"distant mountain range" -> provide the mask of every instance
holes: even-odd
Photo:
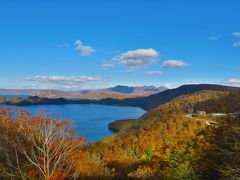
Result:
[[[82,99],[78,100],[70,99],[59,98],[55,99],[43,98],[36,96],[23,99],[19,99],[21,100],[17,102],[7,102],[4,104],[13,104],[21,106],[25,106],[39,104],[101,104],[106,105],[125,106],[129,106],[140,107],[146,110],[150,110],[155,108],[180,96],[197,93],[198,92],[206,90],[217,91],[240,91],[240,88],[236,87],[232,87],[219,85],[205,84],[201,84],[197,85],[184,85],[177,88],[173,89],[166,90],[146,97],[142,97],[122,99],[111,98],[97,99]],[[118,88],[115,88],[119,91],[127,93],[132,93],[138,90],[135,89],[133,92],[131,88],[116,87]],[[139,92],[142,92],[139,90],[138,88]]]
[[[44,89],[46,90],[38,89],[0,89],[0,94],[17,95],[26,95],[43,97],[54,98],[82,98],[86,99],[87,98],[92,99],[113,98],[120,99],[127,98],[140,97],[147,96],[167,90],[167,88],[162,86],[161,87],[149,86],[136,86],[132,87],[128,86],[119,85],[114,87],[102,89],[92,90],[88,90],[68,91],[56,90]]]
[[[118,92],[116,93],[131,94],[138,94],[147,93],[158,92],[162,91],[167,90],[167,88],[162,86],[161,87],[149,86],[139,86],[133,87],[118,85],[119,86],[114,86],[116,87],[106,89],[107,91]]]

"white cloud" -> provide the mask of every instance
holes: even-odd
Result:
[[[99,76],[35,76],[33,77],[24,78],[26,79],[24,80],[40,83],[51,87],[56,85],[57,88],[76,88],[83,84],[83,83],[93,81],[99,81],[103,79]]]
[[[218,39],[222,38],[222,35],[215,35],[208,37],[208,40],[213,41],[220,40]]]
[[[78,50],[82,56],[91,56],[95,51],[91,46],[85,45],[81,42],[83,41],[77,40],[75,42],[76,50]]]
[[[233,45],[233,47],[240,47],[240,41],[236,42],[234,42]]]
[[[117,61],[117,63],[122,64],[124,64],[131,67],[137,67],[150,64],[156,61],[156,57],[157,58],[159,54],[155,49],[151,48],[147,49],[138,49],[130,51],[125,52],[113,58],[113,60]]]
[[[164,74],[160,71],[148,71],[150,72],[146,72],[143,74],[148,75],[157,75]]]
[[[166,60],[162,65],[162,67],[169,68],[180,68],[188,66],[188,64],[187,64],[181,60]]]
[[[240,37],[240,32],[233,32],[232,35],[238,37]]]
[[[101,68],[104,69],[112,68],[114,65],[109,63],[103,63],[105,64],[101,64]]]
[[[228,80],[227,79],[226,83],[233,86],[240,86],[240,79],[233,78]]]

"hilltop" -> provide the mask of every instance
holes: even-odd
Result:
[[[202,91],[206,90],[219,91],[236,91],[240,90],[240,88],[236,87],[226,86],[211,84],[197,84],[199,85],[193,84],[189,84],[191,85],[184,85],[174,89],[169,89],[165,91],[158,93],[145,97],[139,98],[127,99],[122,101],[123,105],[125,103],[131,105],[140,107],[147,110],[153,109],[160,105],[170,101],[177,97],[184,95],[191,94]]]

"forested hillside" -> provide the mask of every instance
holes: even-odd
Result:
[[[197,93],[198,92],[206,90],[219,91],[236,91],[240,90],[240,88],[236,87],[224,86],[220,85],[208,84],[200,84],[196,85],[184,85],[174,89],[170,89],[147,97],[132,99],[127,99],[122,101],[127,104],[132,104],[136,106],[141,107],[147,110],[150,110],[155,108],[162,104],[163,104],[172,100],[180,96]]]
[[[122,178],[131,177],[138,178],[147,177],[169,179],[208,179],[224,177],[230,177],[230,175],[218,169],[218,165],[219,161],[226,162],[220,157],[218,146],[227,148],[227,139],[230,138],[232,142],[231,146],[239,144],[239,139],[232,139],[230,132],[240,136],[240,131],[236,131],[240,126],[239,114],[232,114],[240,109],[240,92],[203,91],[192,95],[181,96],[170,102],[162,105],[144,115],[143,117],[136,121],[134,125],[131,122],[131,129],[127,133],[122,131],[115,135],[98,143],[92,147],[92,151],[100,153],[105,161],[109,162],[111,166],[115,168],[118,176]],[[204,110],[209,113],[215,113],[222,112],[231,114],[220,117],[211,117],[208,115],[200,117],[194,117],[190,118],[185,114],[197,112],[199,110]],[[228,168],[228,173],[230,167],[235,168],[240,168],[239,161],[232,159],[229,166],[222,164],[222,169]],[[208,118],[212,118],[220,124],[208,126],[207,122]],[[219,141],[217,132],[222,136],[226,135],[223,140],[226,146]],[[238,154],[236,149],[232,151]],[[227,130],[228,134],[223,133]],[[230,165],[233,163],[234,167]],[[123,126],[124,122],[120,125]]]
[[[5,177],[32,179],[72,179],[76,178],[81,179],[236,179],[240,178],[239,170],[240,164],[239,160],[240,118],[238,113],[240,109],[240,91],[202,91],[193,94],[180,96],[150,111],[138,120],[134,121],[127,121],[126,127],[122,121],[120,124],[123,129],[116,134],[93,144],[88,144],[84,138],[76,136],[73,131],[69,128],[67,121],[58,121],[42,115],[31,117],[28,112],[9,109],[1,109],[0,114],[0,161],[0,177]],[[199,111],[206,111],[207,115],[187,116],[190,114],[195,114]],[[225,116],[211,117],[211,113],[220,113],[225,113]],[[210,118],[214,119],[214,124],[209,125],[207,122]]]

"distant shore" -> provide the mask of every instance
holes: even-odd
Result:
[[[12,105],[19,106],[24,106],[43,105],[58,105],[77,104],[89,104],[104,105],[119,106],[123,106],[138,107],[143,109],[146,110],[138,104],[136,103],[134,103],[134,98],[132,99],[122,99],[124,100],[108,98],[104,99],[75,99],[55,98],[44,98],[36,96],[30,96],[26,98],[12,99],[0,102],[0,104]]]

